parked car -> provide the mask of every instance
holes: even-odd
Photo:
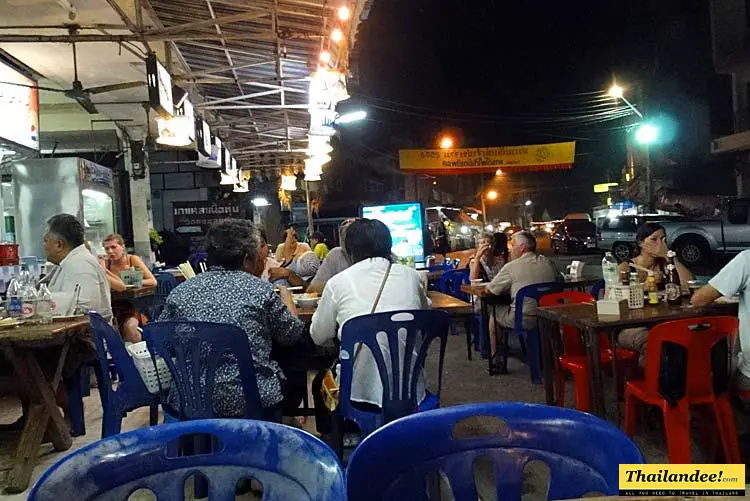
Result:
[[[738,198],[727,200],[721,212],[716,219],[689,219],[685,221],[672,221],[663,223],[667,234],[667,239],[670,245],[677,253],[679,260],[688,266],[705,263],[714,254],[739,252],[750,247],[750,198]]]
[[[658,222],[662,223],[678,221],[688,221],[691,219],[685,216],[650,214],[644,214],[640,215],[628,215],[609,218],[606,217],[597,219],[598,238],[598,245],[601,250],[611,250],[618,261],[626,261],[630,259],[635,255],[636,239],[636,234],[639,227],[646,222]]]
[[[594,251],[598,249],[597,242],[597,232],[596,225],[592,222],[580,219],[566,220],[556,225],[551,236],[551,245],[553,253],[568,253]]]

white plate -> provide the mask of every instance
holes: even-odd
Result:
[[[726,297],[720,297],[715,300],[715,303],[722,304],[738,304],[739,302],[739,297],[737,296],[736,296],[728,298]]]

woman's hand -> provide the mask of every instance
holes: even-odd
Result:
[[[475,255],[475,259],[478,259],[485,255],[489,251],[490,247],[487,243],[481,242],[478,247]]]
[[[651,243],[647,241],[644,241],[642,247],[645,252],[655,257],[662,258],[666,259],[668,250],[665,242],[657,244]]]
[[[287,278],[290,276],[290,272],[287,268],[283,268],[279,267],[280,268],[273,268],[269,269],[269,278],[271,282],[277,281],[278,280]]]

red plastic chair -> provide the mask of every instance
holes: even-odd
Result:
[[[712,412],[724,455],[724,462],[731,464],[741,463],[741,459],[733,412],[729,396],[729,382],[725,392],[717,395],[714,390],[714,373],[717,369],[712,363],[712,348],[723,339],[736,334],[739,320],[734,317],[703,317],[668,322],[657,325],[648,333],[645,380],[627,382],[625,392],[625,432],[633,437],[636,420],[636,406],[639,401],[660,407],[663,413],[668,452],[670,463],[692,463],[689,407],[699,405],[705,406]],[[669,343],[684,347],[687,351],[687,363],[684,395],[672,407],[660,393],[659,386],[662,348]],[[727,378],[729,378],[729,363],[727,355]]]
[[[576,399],[576,409],[585,412],[590,412],[592,406],[590,390],[590,370],[585,348],[581,342],[579,330],[571,325],[562,324],[563,354],[558,357],[558,370],[556,370],[556,405],[563,407],[565,403],[565,387],[566,373],[570,373],[573,377],[575,383]],[[569,292],[546,294],[539,302],[539,307],[552,307],[567,304],[594,302],[594,296],[584,292]],[[602,365],[609,365],[612,361],[612,351],[607,337],[602,335],[600,341],[600,355]],[[637,362],[638,356],[637,352],[620,348],[617,352],[617,359],[618,365],[633,364]]]

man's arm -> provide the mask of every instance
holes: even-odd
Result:
[[[491,281],[487,287],[487,290],[494,295],[500,295],[509,292],[511,288],[511,284],[512,280],[510,271],[511,267],[507,263]]]
[[[324,289],[327,282],[335,275],[336,259],[342,259],[340,248],[333,248],[323,261],[320,267],[307,288],[307,293],[321,293]]]
[[[705,285],[694,293],[690,300],[690,304],[693,306],[703,306],[707,305],[711,303],[723,295],[711,285]]]
[[[748,264],[750,261],[750,251],[743,251],[729,262],[719,273],[710,280],[709,284],[696,291],[691,299],[691,304],[695,306],[704,306],[722,295],[726,297],[731,297],[746,289],[750,272]]]
[[[332,287],[325,287],[317,308],[313,316],[310,331],[311,337],[317,346],[330,346],[332,340],[337,337],[336,311],[335,292]]]

